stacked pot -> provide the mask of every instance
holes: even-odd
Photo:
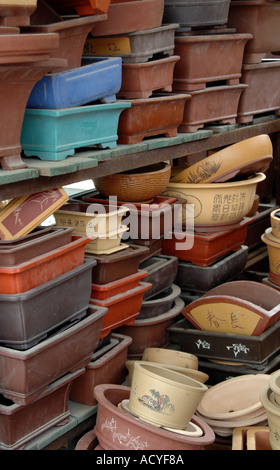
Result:
[[[280,399],[280,383],[279,385],[280,371],[276,370],[269,378],[268,383],[265,384],[261,390],[260,395],[260,400],[263,406],[266,411],[268,423],[269,431],[269,440],[272,450],[279,450],[279,435]]]
[[[270,214],[270,220],[271,226],[267,228],[261,237],[262,242],[266,245],[268,254],[269,266],[269,270],[268,277],[263,278],[262,282],[271,286],[279,290],[280,288],[279,256],[280,240],[279,224],[279,220],[280,213],[279,209],[273,209]]]

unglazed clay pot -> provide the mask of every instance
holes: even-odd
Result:
[[[263,406],[265,408],[268,420],[269,432],[269,438],[271,446],[273,450],[280,450],[279,440],[280,428],[280,409],[278,404],[274,402],[270,395],[274,394],[270,388],[269,382],[262,387],[260,394],[260,399]]]
[[[166,369],[162,366],[138,362],[134,364],[134,369],[128,406],[129,410],[134,413],[142,419],[152,424],[180,429],[185,429],[190,421],[203,395],[208,389],[205,385],[189,377],[185,376],[170,369]]]
[[[273,392],[276,403],[280,406],[280,370],[275,371],[277,372],[272,373],[269,379],[269,386],[272,391]]]
[[[145,348],[142,358],[143,361],[154,362],[164,364],[171,364],[175,366],[178,366],[191,369],[198,370],[198,358],[191,354],[185,353],[187,352],[178,351],[170,349],[162,348]]]
[[[78,15],[83,16],[98,14],[107,13],[111,0],[62,0],[56,1],[58,0],[48,0],[48,4],[53,7],[55,11],[56,11],[60,14],[72,14],[73,10],[77,12]]]
[[[232,438],[232,450],[272,450],[269,440],[269,426],[246,426],[244,427],[240,427],[233,429]]]
[[[279,238],[279,242],[280,240],[280,212],[279,208],[274,210],[270,213],[271,230],[272,228],[272,233],[275,237]]]
[[[262,242],[266,244],[268,253],[269,263],[269,274],[268,278],[273,284],[280,285],[280,239],[272,234],[272,229],[269,227],[261,237]]]
[[[0,0],[0,25],[3,26],[19,26],[17,27],[28,25],[30,24],[30,17],[36,9],[37,5],[37,0],[21,0],[23,1],[15,0]]]

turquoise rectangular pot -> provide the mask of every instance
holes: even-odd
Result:
[[[99,57],[97,58],[84,58],[81,67],[56,73],[51,73],[47,74],[40,80],[36,84],[33,88],[27,104],[27,108],[46,109],[61,109],[84,105],[97,100],[102,100],[107,103],[116,101],[116,94],[120,90],[122,78],[122,59],[119,57]]]
[[[89,105],[56,110],[40,109],[26,109],[21,134],[21,145],[26,157],[36,156],[42,160],[64,160],[67,156],[76,154],[74,149],[96,145],[102,148],[108,148],[112,149],[116,147],[118,138],[118,124],[120,115],[123,110],[131,106],[131,102],[117,101],[113,103]]]

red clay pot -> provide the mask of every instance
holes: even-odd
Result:
[[[48,4],[56,11],[60,14],[65,15],[70,14],[74,11],[76,11],[78,15],[82,16],[86,16],[90,15],[107,13],[111,0],[48,0]]]
[[[123,277],[117,280],[103,285],[99,284],[92,284],[91,297],[100,300],[104,300],[116,295],[126,292],[131,289],[133,289],[139,286],[139,282],[144,278],[148,276],[147,272],[143,270],[139,270],[134,274]]]
[[[30,1],[22,0],[21,2],[17,1],[8,1],[2,0],[0,4],[0,25],[3,26],[12,26],[10,27],[19,26],[17,27],[28,25],[30,24],[30,17],[36,9],[37,5],[37,0],[28,0]]]
[[[183,36],[176,36],[174,54],[180,56],[180,60],[175,64],[174,73],[173,90],[180,91],[190,91],[204,89],[207,83],[220,80],[225,80],[227,85],[234,85],[239,84],[243,59],[244,47],[252,35],[248,34],[201,34],[203,35]]]

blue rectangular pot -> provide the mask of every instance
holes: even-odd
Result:
[[[36,156],[43,160],[52,160],[56,161],[65,159],[67,156],[76,154],[74,149],[96,145],[102,148],[107,148],[114,149],[117,145],[118,133],[118,124],[120,115],[123,110],[131,106],[131,102],[117,101],[113,103],[89,105],[56,110],[41,109],[26,109],[22,127],[21,140],[21,145],[26,157]]]
[[[80,106],[98,100],[102,100],[107,103],[116,101],[116,94],[120,90],[122,78],[122,59],[118,57],[113,58],[99,57],[97,58],[84,58],[81,67],[57,73],[46,74],[33,88],[27,104],[27,108],[46,109],[60,109]]]

